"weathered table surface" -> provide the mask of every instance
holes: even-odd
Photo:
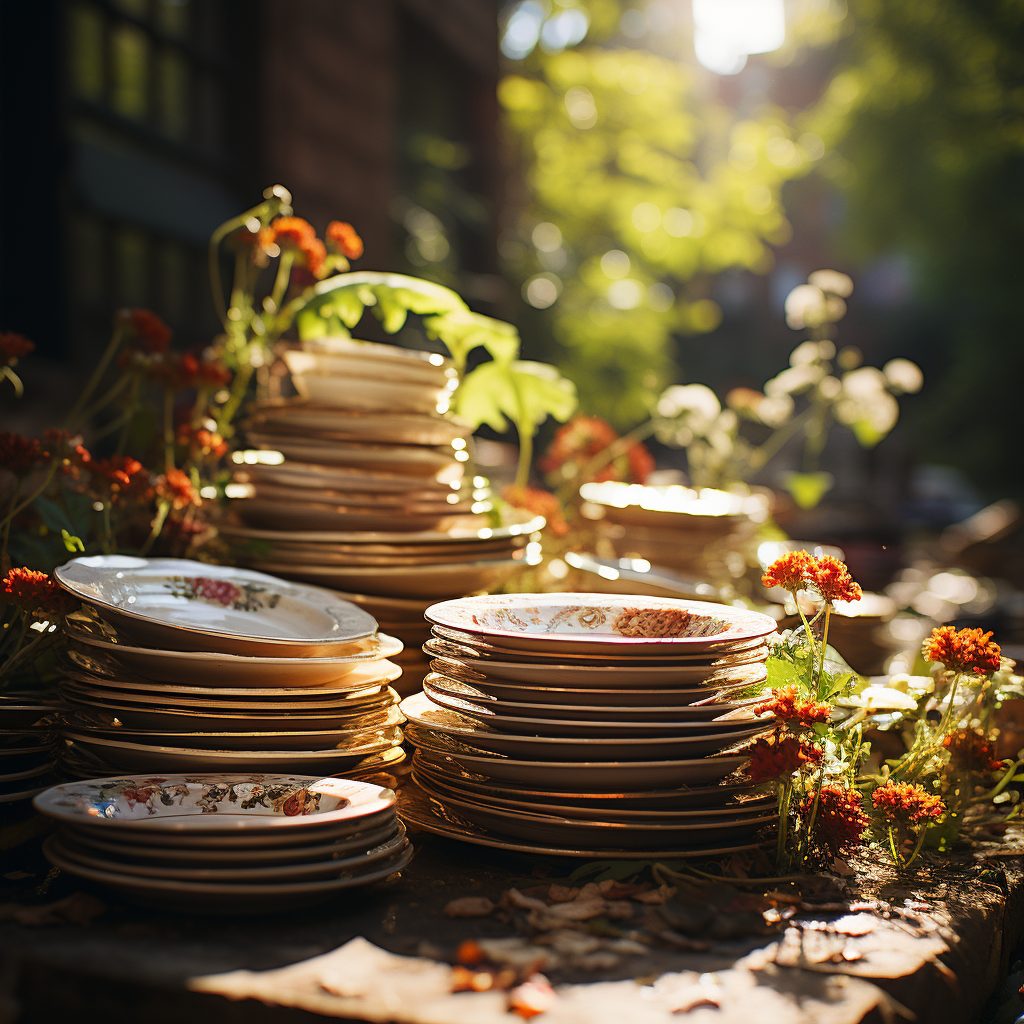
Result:
[[[418,855],[397,881],[347,893],[315,909],[263,917],[221,918],[164,914],[139,908],[67,875],[50,872],[39,852],[39,836],[16,842],[46,825],[23,811],[5,824],[8,848],[0,851],[0,1023],[87,1020],[167,1022],[295,1021],[317,1019],[305,1010],[189,990],[189,980],[243,969],[265,971],[298,963],[336,949],[358,935],[393,953],[451,958],[455,947],[466,938],[512,935],[512,925],[498,918],[449,919],[442,910],[456,896],[483,895],[497,902],[503,890],[566,877],[578,863],[521,857],[423,835],[413,836]],[[963,858],[942,869],[926,867],[910,887],[878,876],[869,884],[853,878],[850,893],[866,893],[894,908],[910,906],[914,913],[893,915],[885,927],[934,944],[940,934],[948,948],[935,963],[927,955],[917,969],[896,978],[869,976],[869,980],[928,1024],[977,1020],[988,997],[1005,976],[1008,958],[1024,930],[1024,878],[1019,857]],[[703,953],[654,948],[648,954],[623,957],[617,966],[597,972],[565,969],[548,972],[553,984],[599,984],[638,977],[646,983],[666,972],[715,972],[722,980],[734,976],[733,965],[744,956],[761,995],[776,993],[782,1001],[758,1021],[853,1022],[862,1018],[853,998],[845,1016],[841,976],[845,975],[853,993],[873,955],[813,963],[779,952],[787,946],[780,927],[776,934],[714,942]],[[107,909],[87,923],[19,924],[22,907],[48,904],[82,891],[102,900]],[[642,984],[607,989],[622,1004],[644,1010]],[[726,999],[720,1009],[694,1009],[686,1019],[726,1022],[744,1019],[729,1013]],[[617,1017],[593,1012],[540,1017],[590,1023]],[[826,979],[831,986],[826,1012],[806,1000],[821,997]],[[345,1002],[320,1011],[343,1017]],[[482,1010],[461,1020],[494,1020]],[[621,1014],[616,1019],[672,1019]],[[282,994],[280,1002],[313,1003]],[[885,974],[885,957],[875,957]],[[818,914],[824,921],[840,914]]]

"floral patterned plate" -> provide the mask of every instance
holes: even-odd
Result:
[[[35,808],[45,815],[74,825],[129,827],[134,829],[212,832],[229,831],[302,828],[312,824],[353,822],[394,806],[395,795],[391,790],[351,780],[270,774],[200,775],[184,774],[164,776],[126,776],[69,783],[53,787],[34,799]]]
[[[436,604],[426,610],[426,618],[434,624],[491,639],[503,646],[557,658],[559,653],[661,656],[698,653],[764,637],[776,630],[776,620],[767,615],[725,605],[636,595],[554,593],[550,594],[510,594],[463,598]],[[686,613],[691,617],[685,626],[693,635],[649,637],[623,634],[631,610],[654,613],[661,612]]]
[[[199,650],[238,655],[272,657],[334,656],[376,651],[376,622],[370,615],[326,590],[284,581],[260,573],[179,559],[144,559],[127,556],[92,556],[74,559],[55,570],[55,576],[64,588],[94,607],[128,637],[148,646],[176,650]]]

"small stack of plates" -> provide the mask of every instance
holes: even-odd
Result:
[[[299,908],[329,899],[341,891],[385,879],[407,865],[413,852],[395,813],[395,792],[359,781],[288,775],[188,775],[107,778],[54,786],[34,798],[36,809],[60,823],[60,830],[43,844],[46,857],[64,871],[106,885],[146,905],[193,912],[254,914]]]
[[[99,556],[76,559],[55,571],[60,583],[86,603],[86,609],[67,618],[66,629],[72,643],[65,656],[60,691],[64,702],[60,732],[69,748],[68,768],[83,777],[122,771],[301,771],[326,775],[380,770],[401,761],[402,718],[392,684],[402,672],[389,658],[402,652],[402,642],[379,632],[372,616],[330,592],[243,570],[179,560]]]
[[[51,784],[55,766],[59,756],[59,738],[56,728],[55,705],[41,701],[31,695],[2,695],[0,699],[0,805],[30,798]]]
[[[422,693],[403,700],[401,707],[409,722],[407,735],[416,747],[412,785],[404,789],[400,814],[424,829],[504,848],[578,856],[694,856],[749,846],[759,830],[776,818],[770,801],[755,796],[749,787],[717,784],[747,760],[742,754],[725,754],[773,724],[751,710],[766,681],[767,635],[776,628],[770,616],[726,606],[651,597],[592,594],[519,594],[451,600],[426,610],[435,635],[424,645],[433,659]]]
[[[609,542],[619,558],[640,559],[652,564],[707,579],[719,577],[730,553],[753,538],[758,523],[767,520],[767,500],[760,494],[742,496],[711,489],[696,490],[679,485],[665,486],[632,485],[610,481],[584,484],[580,491],[585,516],[599,521],[601,535]]]

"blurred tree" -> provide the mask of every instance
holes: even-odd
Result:
[[[825,140],[829,153],[821,166],[844,191],[848,201],[846,240],[852,254],[865,259],[896,251],[911,256],[918,291],[933,309],[941,380],[932,378],[926,437],[938,462],[955,462],[991,492],[1022,491],[1018,445],[1020,381],[1024,375],[1024,348],[1020,341],[1020,253],[1024,247],[1024,0],[850,0],[843,39],[838,44],[839,68],[805,124]]]
[[[688,35],[680,31],[664,34],[657,53],[629,42],[629,15],[642,12],[613,0],[589,0],[550,7],[532,0],[512,6],[505,31],[506,54],[516,58],[515,71],[500,82],[499,98],[518,142],[529,188],[500,246],[529,306],[547,310],[555,347],[552,357],[579,388],[582,407],[626,428],[647,417],[657,395],[679,374],[673,359],[673,334],[711,332],[721,320],[720,308],[708,297],[709,275],[732,267],[767,272],[774,262],[769,246],[787,241],[791,232],[778,196],[783,182],[806,172],[821,155],[821,139],[811,135],[797,137],[785,111],[764,107],[742,116],[712,97],[708,76],[682,58]]]

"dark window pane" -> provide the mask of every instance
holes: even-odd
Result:
[[[115,5],[128,14],[141,18],[146,18],[148,15],[148,0],[115,0]]]
[[[103,224],[99,219],[82,211],[72,218],[70,226],[70,259],[68,263],[72,279],[71,286],[73,297],[84,306],[93,307],[107,303],[103,270],[106,264]]]
[[[116,231],[114,239],[115,283],[116,302],[120,306],[145,306],[149,305],[148,284],[148,253],[147,238],[141,230],[129,227],[121,227]]]
[[[198,128],[198,141],[209,152],[219,155],[222,149],[223,135],[221,108],[222,92],[208,75],[203,75],[197,82],[200,91],[197,113],[199,121]]]
[[[69,39],[70,75],[73,88],[76,94],[90,100],[102,101],[104,92],[103,23],[101,13],[91,6],[75,5],[69,10]]]
[[[175,327],[180,328],[188,318],[188,255],[183,246],[174,242],[163,242],[157,253],[156,281],[157,291],[157,309]]]
[[[113,75],[113,100],[112,105],[117,112],[131,118],[140,119],[145,118],[148,107],[148,82],[149,40],[141,30],[129,25],[121,24],[115,28],[111,36]]]
[[[187,136],[189,125],[188,110],[189,106],[188,91],[189,66],[181,53],[173,49],[165,49],[160,56],[157,69],[157,87],[160,125],[167,134],[174,138],[181,139]]]
[[[193,4],[188,0],[156,0],[156,18],[158,26],[168,34],[183,39],[189,35],[189,23]]]

